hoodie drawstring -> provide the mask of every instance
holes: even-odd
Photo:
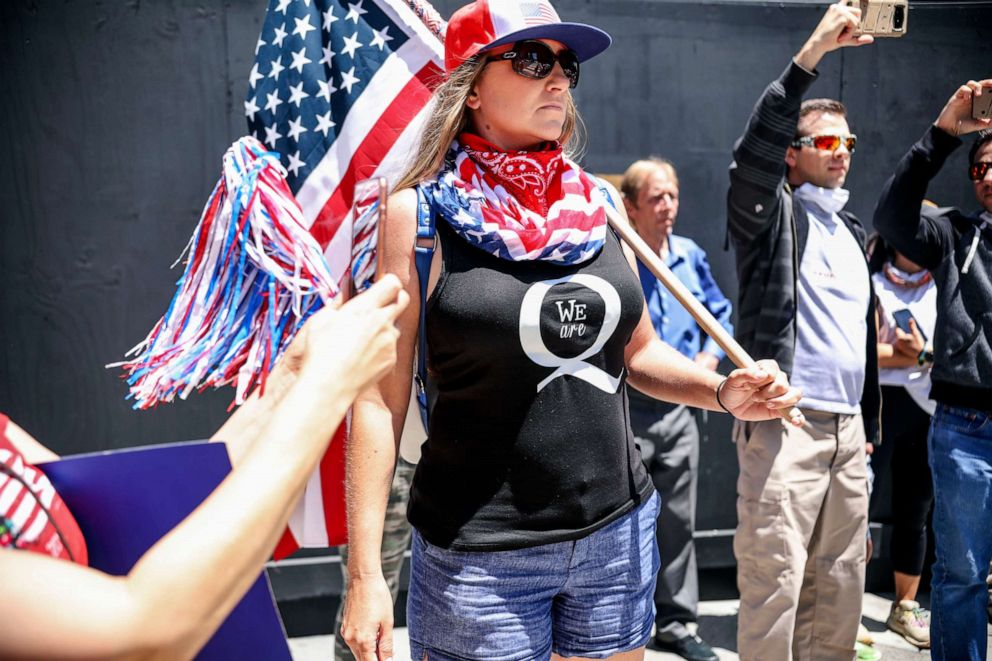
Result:
[[[971,246],[961,269],[961,274],[967,274],[976,253],[982,233],[989,224],[989,220],[983,220],[981,225],[977,227],[972,240]]]

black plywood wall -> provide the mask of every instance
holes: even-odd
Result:
[[[121,2],[27,1],[0,2],[0,409],[59,452],[72,453],[208,436],[223,420],[233,393],[227,389],[142,413],[131,410],[117,372],[103,368],[143,338],[168,305],[180,272],[167,268],[184,247],[218,175],[222,151],[246,130],[241,106],[266,3],[262,0]],[[564,19],[595,23],[614,35],[614,47],[585,66],[576,96],[590,133],[584,164],[594,172],[619,173],[634,159],[650,154],[666,155],[678,166],[683,190],[677,232],[690,236],[709,252],[715,275],[729,297],[736,297],[732,255],[723,252],[724,204],[731,147],[761,89],[782,70],[817,21],[825,4],[733,1],[561,0],[555,4]],[[849,182],[852,209],[869,225],[876,194],[895,161],[934,118],[955,86],[965,79],[992,75],[992,3],[924,3],[913,7],[908,37],[827,56],[811,94],[841,98],[850,108],[850,124],[860,139]],[[712,415],[703,448],[700,527],[732,527],[735,464],[727,416]],[[964,175],[964,150],[958,150],[932,188],[931,197],[942,204],[973,206],[972,190]],[[445,0],[435,4],[445,16],[462,3]]]

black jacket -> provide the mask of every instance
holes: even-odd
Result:
[[[735,146],[734,161],[730,167],[730,189],[728,193],[728,233],[735,249],[739,282],[737,340],[756,358],[774,358],[783,370],[791,375],[796,341],[797,288],[799,267],[806,245],[809,229],[807,213],[786,184],[787,167],[784,161],[786,151],[794,138],[803,94],[817,76],[791,61],[783,74],[769,85],[755,106],[744,133]],[[880,401],[878,378],[876,325],[872,291],[872,303],[866,310],[867,335],[865,377],[861,408],[868,442],[877,442]],[[866,237],[864,230],[855,215],[842,211],[839,215],[863,248]]]
[[[911,260],[931,271],[937,288],[937,323],[934,335],[934,356],[931,397],[940,403],[992,411],[992,226],[981,232],[981,210],[968,216],[957,208],[921,208],[929,182],[940,170],[948,156],[961,144],[960,140],[931,125],[924,135],[900,161],[894,174],[885,185],[874,215],[875,226],[886,241]],[[966,273],[963,266],[972,252],[972,257]]]

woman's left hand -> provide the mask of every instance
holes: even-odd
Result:
[[[755,366],[745,369],[738,369],[730,373],[720,389],[720,401],[735,417],[742,420],[759,421],[779,417],[779,409],[792,409],[802,398],[802,392],[789,384],[786,374],[782,372],[774,360],[760,360]],[[790,423],[801,428],[805,420],[801,413],[790,418]]]

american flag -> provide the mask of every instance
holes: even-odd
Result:
[[[552,7],[547,2],[535,2],[524,0],[520,0],[519,7],[525,25],[531,26],[536,25],[543,25],[549,22],[560,22],[560,19]]]
[[[309,228],[324,250],[332,275],[340,281],[347,274],[351,253],[351,228],[348,216],[355,182],[374,176],[384,176],[393,184],[406,165],[429,111],[431,92],[443,75],[443,46],[440,38],[444,23],[425,0],[360,0],[351,3],[334,0],[271,0],[256,50],[256,59],[249,75],[249,88],[244,107],[250,131],[270,149],[278,152]],[[340,429],[310,483],[275,556],[281,557],[301,546],[326,546],[345,542],[344,489],[344,430]]]

